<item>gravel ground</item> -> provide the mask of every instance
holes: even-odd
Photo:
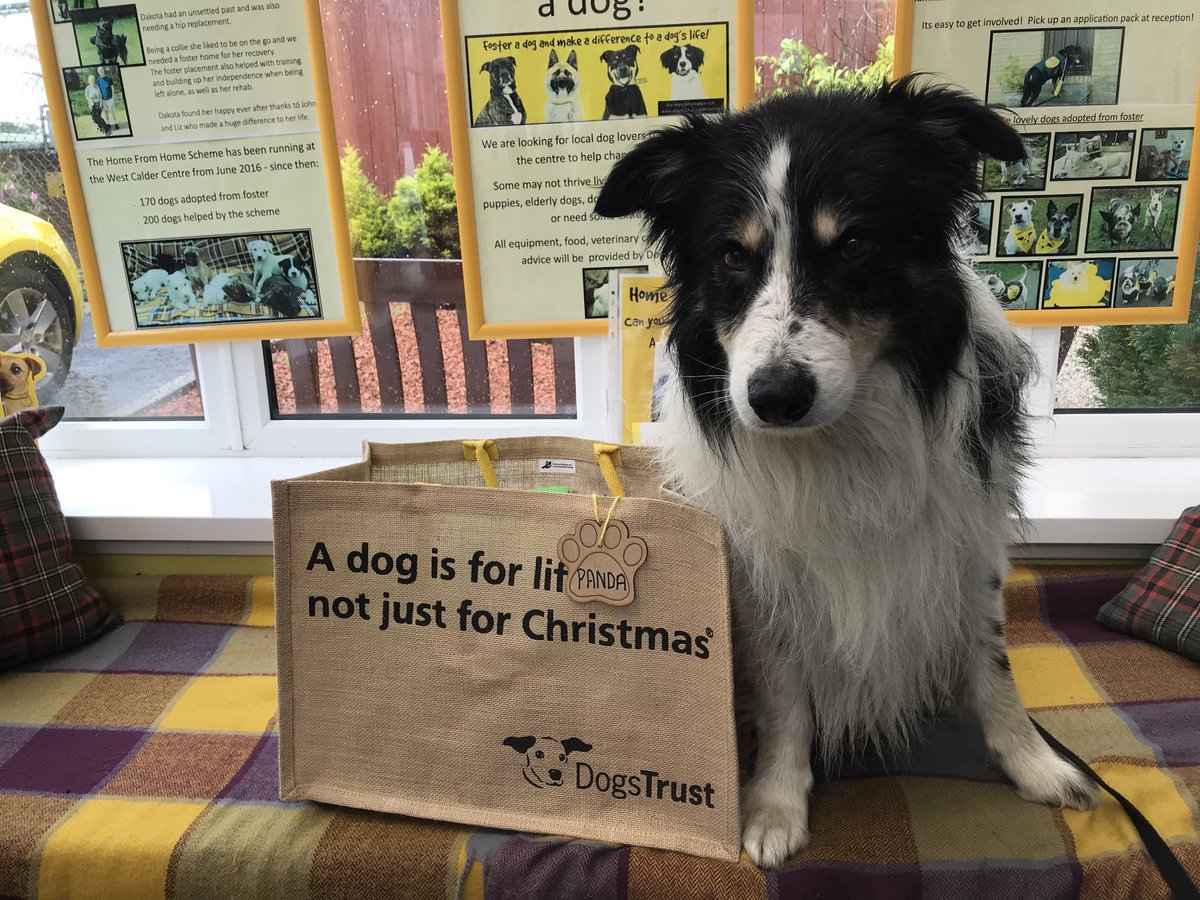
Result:
[[[1100,326],[1084,326],[1076,332],[1070,351],[1058,375],[1056,386],[1056,409],[1086,409],[1101,408],[1103,405],[1093,380],[1090,374],[1079,357],[1079,352],[1086,334],[1094,334]]]

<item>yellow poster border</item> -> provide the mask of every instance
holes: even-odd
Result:
[[[81,266],[99,348],[236,341],[349,336],[361,334],[362,324],[340,168],[319,0],[299,0],[303,3],[317,109],[321,149],[332,216],[332,228],[344,309],[343,320],[282,320],[115,331],[111,328],[76,156],[77,149],[61,83],[61,74],[53,38],[53,26],[46,0],[31,0],[30,4],[51,120]]]
[[[1191,303],[1197,244],[1200,240],[1200,175],[1193,169],[1184,183],[1186,196],[1181,227],[1178,259],[1176,265],[1176,288],[1171,306],[1155,308],[1076,310],[1032,310],[1010,311],[1006,313],[1011,324],[1020,327],[1103,325],[1174,324],[1187,322]],[[898,0],[896,14],[896,29],[894,41],[894,78],[911,73],[916,0]],[[1194,121],[1195,133],[1200,135],[1200,85],[1198,85]],[[1114,270],[1114,292],[1117,274]],[[1039,284],[1039,296],[1044,288]]]
[[[460,0],[440,0],[443,46],[446,74],[464,282],[469,338],[474,339],[531,339],[570,337],[603,337],[609,332],[606,319],[500,323],[484,321],[481,268],[479,263],[474,196],[471,174],[467,100],[459,10]],[[749,106],[754,101],[754,0],[735,0],[735,19],[736,33],[732,71],[736,72],[737,86],[734,102],[738,110]]]

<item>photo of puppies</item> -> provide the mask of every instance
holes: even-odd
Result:
[[[121,246],[138,328],[225,323],[278,318],[320,318],[322,313],[311,253],[311,236],[307,230],[286,233],[228,235],[153,242],[123,242]]]
[[[1190,159],[1194,131],[1191,127],[1170,129],[1143,129],[1136,176],[1138,181],[1157,180],[1186,180],[1190,171]]]
[[[617,302],[620,276],[624,274],[646,274],[649,268],[645,266],[612,268],[591,268],[582,270],[583,286],[583,309],[585,318],[593,319],[607,317],[610,309],[614,308]]]
[[[1160,188],[1123,186],[1125,187],[1093,188],[1086,246],[1087,253],[1099,253],[1115,251],[1165,251],[1173,249],[1181,190],[1179,186],[1164,186]]]
[[[76,139],[80,141],[133,136],[120,69],[115,66],[83,66],[63,69],[63,75]]]
[[[992,32],[987,81],[987,101],[989,105],[1016,108],[1053,106],[1113,105],[1117,103],[1125,29],[1117,27],[1085,29],[1033,29]]]
[[[975,268],[996,300],[1004,310],[1008,311],[1037,309],[1041,279],[1044,264],[1039,261],[1025,263],[976,262]]]
[[[139,26],[136,6],[131,4],[72,11],[71,18],[81,66],[145,66],[145,57]]]
[[[1133,150],[1136,134],[1132,131],[1108,131],[1104,132],[1060,132],[1055,135],[1053,162],[1051,168],[1051,180],[1087,180],[1128,178],[1132,169]]]
[[[517,92],[516,77],[516,59],[511,56],[503,56],[484,62],[479,72],[488,76],[489,99],[474,121],[476,127],[515,125],[523,125],[526,121],[526,114],[524,106]]]
[[[1112,259],[1086,259],[1088,260],[1049,261],[1042,305],[1042,309],[1110,308],[1112,304],[1113,276],[1116,262]]]
[[[74,11],[88,9],[96,9],[99,0],[47,0],[50,4],[51,17],[54,24],[70,24],[71,16]]]
[[[1030,256],[1073,255],[1078,243],[1077,218],[1083,202],[1083,195],[1062,195],[1029,197],[1019,196],[1003,198],[1001,202],[1002,214],[996,251],[998,256]]]
[[[974,203],[974,211],[969,222],[970,227],[968,253],[973,256],[983,256],[989,253],[994,206],[994,201],[982,201]]]
[[[580,81],[576,51],[571,50],[565,60],[560,60],[556,51],[551,48],[545,79],[547,99],[545,110],[545,122],[570,122],[581,121],[583,117],[580,99]]]
[[[600,54],[601,61],[605,63],[608,78],[611,84],[605,98],[603,119],[607,120],[614,117],[634,118],[648,116],[647,108],[638,81],[638,56],[640,49],[637,45],[631,44],[619,50],[607,50]]]
[[[1117,279],[1114,308],[1139,307],[1158,307],[1169,306],[1173,303],[1178,259],[1174,258],[1122,258],[1117,265]]]
[[[1050,138],[1049,132],[1022,136],[1026,154],[1023,159],[1015,162],[1002,162],[989,157],[985,159],[983,182],[983,191],[1000,191],[1018,188],[1030,191],[1039,191],[1045,189],[1047,160],[1049,156]]]

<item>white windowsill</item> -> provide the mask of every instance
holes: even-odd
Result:
[[[353,462],[351,458],[241,458],[111,459],[56,458],[49,461],[74,540],[86,551],[117,553],[217,553],[235,555],[270,555],[271,543],[270,482]],[[1082,557],[1141,556],[1163,540],[1184,508],[1200,503],[1200,458],[1065,459],[1051,458],[1038,461],[1027,484],[1025,505],[1030,523],[1024,546],[1014,548],[1015,556]]]

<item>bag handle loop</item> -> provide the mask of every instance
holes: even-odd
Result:
[[[617,470],[622,464],[619,445],[602,443],[593,443],[593,449],[594,459],[599,468],[606,485],[611,495],[618,498],[625,497],[626,493],[624,489]]]
[[[499,459],[499,450],[494,440],[487,439],[485,440],[466,440],[462,441],[464,459],[468,461],[473,459],[478,463],[485,486],[492,488],[499,488],[499,482],[492,462]]]

